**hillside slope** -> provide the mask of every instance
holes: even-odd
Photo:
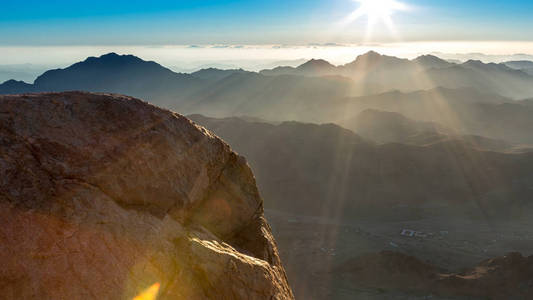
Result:
[[[463,214],[471,212],[490,218],[508,218],[525,214],[526,208],[531,208],[533,179],[531,171],[533,167],[533,153],[507,154],[480,150],[465,142],[439,143],[426,146],[415,146],[400,144],[378,145],[334,124],[317,125],[294,122],[285,122],[278,125],[246,121],[237,118],[215,119],[192,114],[191,119],[211,130],[228,142],[235,150],[248,158],[258,180],[258,184],[262,192],[269,200],[265,205],[269,208],[303,214],[350,218],[356,215],[364,216],[369,210],[376,217],[394,214],[390,207],[401,206],[416,208],[435,205],[437,213]]]

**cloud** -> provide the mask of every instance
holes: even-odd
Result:
[[[284,49],[293,48],[296,46],[286,45],[273,45],[272,48],[275,49]]]
[[[317,47],[346,47],[346,45],[337,43],[330,42],[328,43],[312,43],[308,44],[308,46]]]

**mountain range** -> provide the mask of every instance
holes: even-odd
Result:
[[[348,128],[355,130],[357,114],[366,109],[374,109],[399,113],[413,120],[427,122],[434,122],[462,134],[471,135],[478,135],[505,140],[515,143],[529,144],[533,142],[533,137],[530,133],[533,128],[533,106],[530,105],[530,101],[516,101],[493,94],[483,93],[471,88],[455,89],[438,88],[433,90],[410,92],[412,93],[392,92],[375,95],[345,99],[343,103],[337,111],[330,112],[332,117],[337,116],[335,122]]]
[[[461,135],[451,129],[434,122],[430,122],[416,121],[408,118],[398,113],[369,109],[360,113],[356,118],[352,127],[356,133],[364,137],[375,141],[381,144],[396,143],[411,145],[426,146],[440,144],[456,144],[461,143],[465,146],[482,150],[504,152],[529,151],[529,149],[521,149],[505,141],[473,135]]]
[[[511,61],[503,63],[507,66],[513,69],[520,70],[528,74],[533,75],[533,62],[531,61]]]
[[[226,141],[239,153],[247,157],[256,175],[261,192],[269,201],[265,203],[266,207],[300,214],[327,216],[339,219],[368,214],[374,217],[390,214],[401,215],[394,208],[409,207],[410,214],[424,207],[435,207],[441,215],[447,211],[454,215],[484,212],[480,217],[508,218],[520,216],[526,208],[531,209],[533,179],[531,171],[533,167],[533,153],[505,153],[490,151],[483,147],[504,147],[505,143],[483,139],[460,137],[421,146],[396,143],[379,144],[334,124],[317,124],[294,122],[284,122],[280,124],[271,124],[234,118],[215,119],[191,114],[189,118],[211,130]]]
[[[353,79],[357,90],[364,91],[364,94],[385,92],[394,89],[405,91],[410,91],[440,87],[454,88],[465,87],[473,87],[483,91],[496,93],[513,98],[521,98],[531,94],[531,76],[521,70],[514,69],[504,64],[485,64],[480,61],[470,60],[461,64],[451,63],[431,55],[425,55],[412,60],[383,55],[372,51],[358,57],[355,61],[341,66],[334,66],[323,60],[312,60],[296,68],[285,67],[262,71],[261,74],[270,75],[337,76],[343,76]]]
[[[154,104],[187,114],[197,113],[215,117],[228,117],[242,115],[278,122],[292,120],[301,122],[324,123],[331,122],[355,130],[358,113],[368,109],[399,113],[415,121],[436,123],[462,135],[475,135],[508,141],[514,144],[533,144],[533,137],[530,133],[533,128],[531,100],[519,100],[533,97],[533,77],[521,70],[530,66],[529,62],[510,62],[502,64],[486,63],[472,60],[461,64],[448,62],[432,55],[426,55],[410,60],[369,52],[358,57],[353,62],[340,66],[336,66],[324,60],[313,59],[297,67],[280,67],[259,72],[251,72],[240,69],[222,70],[211,68],[198,71],[190,74],[176,73],[154,62],[146,61],[134,56],[111,53],[98,57],[92,57],[63,69],[50,70],[39,76],[33,84],[11,80],[0,85],[0,94],[11,94],[35,92],[80,90],[93,92],[120,93],[142,98]]]
[[[457,88],[462,87],[471,87],[516,99],[529,97],[533,94],[531,84],[533,77],[527,74],[527,70],[531,66],[525,62],[510,62],[502,64],[487,63],[471,60],[461,64],[451,63],[431,55],[424,55],[412,60],[383,55],[372,51],[357,57],[354,61],[338,67],[322,59],[312,59],[297,67],[279,67],[254,73],[267,76],[292,75],[296,76],[317,77],[331,76],[347,78],[351,87],[349,95],[365,95],[384,92],[396,89],[404,92],[439,87]],[[6,85],[0,85],[0,93],[5,94],[13,92],[50,91],[81,89],[98,92],[117,92],[140,96],[145,96],[156,102],[165,102],[170,97],[174,97],[174,106],[179,106],[184,99],[200,96],[202,91],[209,90],[215,82],[235,74],[253,74],[239,69],[230,70],[206,69],[190,74],[176,73],[154,62],[146,61],[131,55],[119,55],[114,52],[98,57],[89,57],[85,61],[74,64],[66,68],[47,71],[37,78],[32,86],[11,81]],[[246,89],[249,83],[244,82],[235,88]],[[270,81],[260,76],[263,81]],[[194,91],[200,94],[194,96]]]

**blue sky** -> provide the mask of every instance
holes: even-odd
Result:
[[[313,43],[342,43],[420,41],[505,41],[533,41],[533,0],[486,1],[432,0],[398,0],[409,6],[408,10],[395,12],[392,16],[394,23],[394,33],[379,22],[374,26],[371,37],[367,38],[367,20],[363,18],[341,27],[337,24],[360,5],[352,0],[263,0],[254,1],[234,0],[155,1],[123,0],[68,1],[64,0],[27,0],[23,1],[2,0],[0,16],[0,46],[29,45],[143,45],[190,44],[282,44],[293,45]]]

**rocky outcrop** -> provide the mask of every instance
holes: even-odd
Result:
[[[182,116],[125,96],[69,92],[0,97],[0,263],[0,298],[17,299],[130,299],[149,286],[160,283],[159,299],[293,299],[269,226],[263,217],[263,206],[253,175],[244,159],[236,154],[216,136]]]

